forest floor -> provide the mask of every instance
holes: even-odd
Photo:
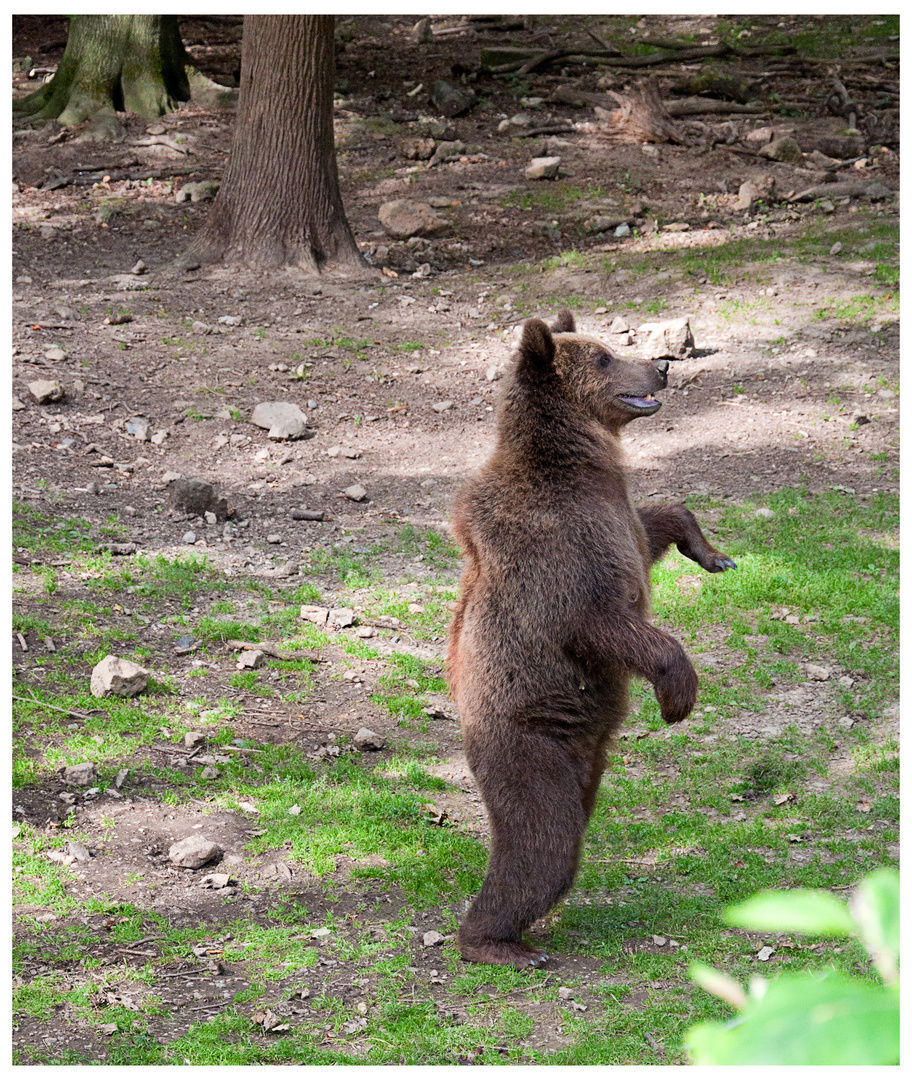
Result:
[[[898,77],[896,17],[593,17],[587,28],[615,43],[681,35],[698,42],[797,43],[806,62],[763,56],[701,66],[755,79],[764,113],[701,116],[686,145],[609,144],[593,110],[548,101],[561,84],[596,93],[605,66],[475,80],[476,109],[444,123],[420,93],[490,44],[579,41],[584,20],[538,17],[532,32],[459,29],[424,46],[411,40],[407,16],[341,22],[336,127],[343,196],[355,235],[381,275],[361,281],[171,268],[212,204],[175,201],[183,183],[220,177],[234,114],[189,106],[154,123],[123,115],[120,142],[86,142],[82,128],[14,132],[13,333],[14,1055],[20,1064],[596,1064],[683,1063],[682,1037],[692,1023],[730,1013],[688,980],[688,960],[702,959],[736,976],[826,965],[870,972],[858,946],[727,929],[723,909],[763,887],[825,887],[844,896],[868,869],[898,859],[898,146],[893,138],[838,176],[881,181],[888,194],[789,203],[820,171],[753,157],[750,133],[766,125],[810,150],[854,137],[823,105],[837,75],[866,115],[882,115]],[[442,655],[460,567],[446,524],[452,494],[492,450],[498,391],[518,323],[573,309],[581,328],[632,354],[641,324],[689,315],[695,352],[672,364],[660,414],[627,428],[630,481],[637,502],[686,501],[739,571],[710,578],[675,554],[654,573],[655,620],[684,640],[702,678],[698,709],[680,729],[665,730],[648,687],[638,687],[628,728],[608,766],[575,891],[531,933],[556,958],[544,971],[521,973],[462,963],[452,943],[458,921],[485,874],[487,827],[443,682]],[[63,53],[65,19],[15,18],[13,89],[30,90]],[[181,19],[182,36],[205,73],[229,82],[241,57],[238,19]],[[401,198],[430,202],[450,224],[440,240],[393,242],[377,222],[380,204]],[[136,699],[92,698],[89,674],[110,653],[150,671],[149,687]],[[308,418],[307,438],[277,443],[249,421],[258,402],[294,401]],[[213,521],[175,509],[172,494],[181,477],[208,480],[233,511]],[[459,159],[428,168],[404,155],[417,137],[462,140]],[[175,867],[167,852],[188,835],[213,840],[220,853],[199,870]],[[541,125],[577,125],[556,136],[517,138],[498,124],[524,109]],[[524,179],[530,157],[556,153],[569,174],[551,182]],[[350,610],[354,625],[337,629],[301,618],[301,606]],[[748,210],[735,210],[740,184],[754,177],[776,193]],[[261,668],[240,668],[238,642],[272,643]],[[699,65],[651,68],[663,92]],[[64,398],[39,405],[28,385],[57,379]],[[627,237],[586,227],[597,216],[632,222]],[[67,782],[64,768],[93,762],[88,784]],[[382,750],[357,749],[359,728],[379,734]],[[638,73],[612,71],[616,89]],[[608,330],[620,316],[634,338]]]

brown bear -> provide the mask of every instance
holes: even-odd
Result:
[[[487,877],[459,930],[459,949],[464,960],[521,967],[543,964],[548,957],[521,939],[525,930],[567,893],[573,883],[583,837],[605,765],[606,746],[626,718],[630,675],[637,674],[652,682],[665,722],[678,724],[692,711],[697,693],[697,674],[679,642],[649,622],[650,567],[672,545],[712,574],[736,564],[707,542],[692,514],[681,504],[634,509],[630,501],[620,440],[621,429],[633,419],[654,414],[661,406],[653,395],[667,385],[668,363],[620,358],[596,339],[576,333],[572,313],[562,310],[552,328],[538,319],[527,320],[502,400],[494,455],[457,498],[453,528],[467,560],[450,632],[448,672],[452,694],[460,710],[466,756],[489,813],[492,841]]]

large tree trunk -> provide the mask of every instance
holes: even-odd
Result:
[[[139,15],[83,15],[72,16],[65,54],[52,80],[22,101],[14,104],[14,111],[38,119],[55,119],[64,126],[77,124],[104,108],[131,112],[154,118],[177,108],[179,103],[190,99],[191,93],[185,67],[190,61],[180,39],[177,16]]]
[[[334,20],[332,15],[245,16],[240,99],[230,158],[217,199],[203,228],[179,264],[223,262],[261,268],[295,266],[309,273],[367,271],[347,221],[339,189],[333,130]]]

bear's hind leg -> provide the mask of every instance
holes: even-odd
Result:
[[[572,744],[572,737],[560,739],[536,733],[514,732],[490,754],[467,743],[467,753],[487,807],[492,831],[492,845],[487,877],[459,930],[458,943],[462,958],[476,962],[523,967],[542,964],[548,957],[522,942],[522,934],[534,921],[548,912],[571,888],[576,872],[582,839],[591,809],[594,759],[592,747],[583,748]]]

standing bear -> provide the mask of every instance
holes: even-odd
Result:
[[[552,328],[538,319],[527,320],[501,405],[496,449],[478,477],[463,489],[457,500],[453,527],[466,561],[449,640],[448,675],[461,718],[466,756],[489,813],[492,842],[487,878],[458,931],[459,950],[466,961],[522,967],[543,964],[548,956],[523,941],[523,932],[566,894],[574,881],[583,837],[606,762],[606,748],[626,718],[630,675],[637,674],[652,682],[664,721],[678,724],[692,711],[697,693],[697,674],[679,642],[649,622],[650,568],[672,544],[711,574],[736,567],[733,561],[708,543],[692,514],[682,504],[635,509],[630,503],[620,438],[622,428],[634,418],[653,415],[661,406],[653,395],[667,385],[667,364],[620,358],[596,339],[576,333],[572,313],[562,310]]]

